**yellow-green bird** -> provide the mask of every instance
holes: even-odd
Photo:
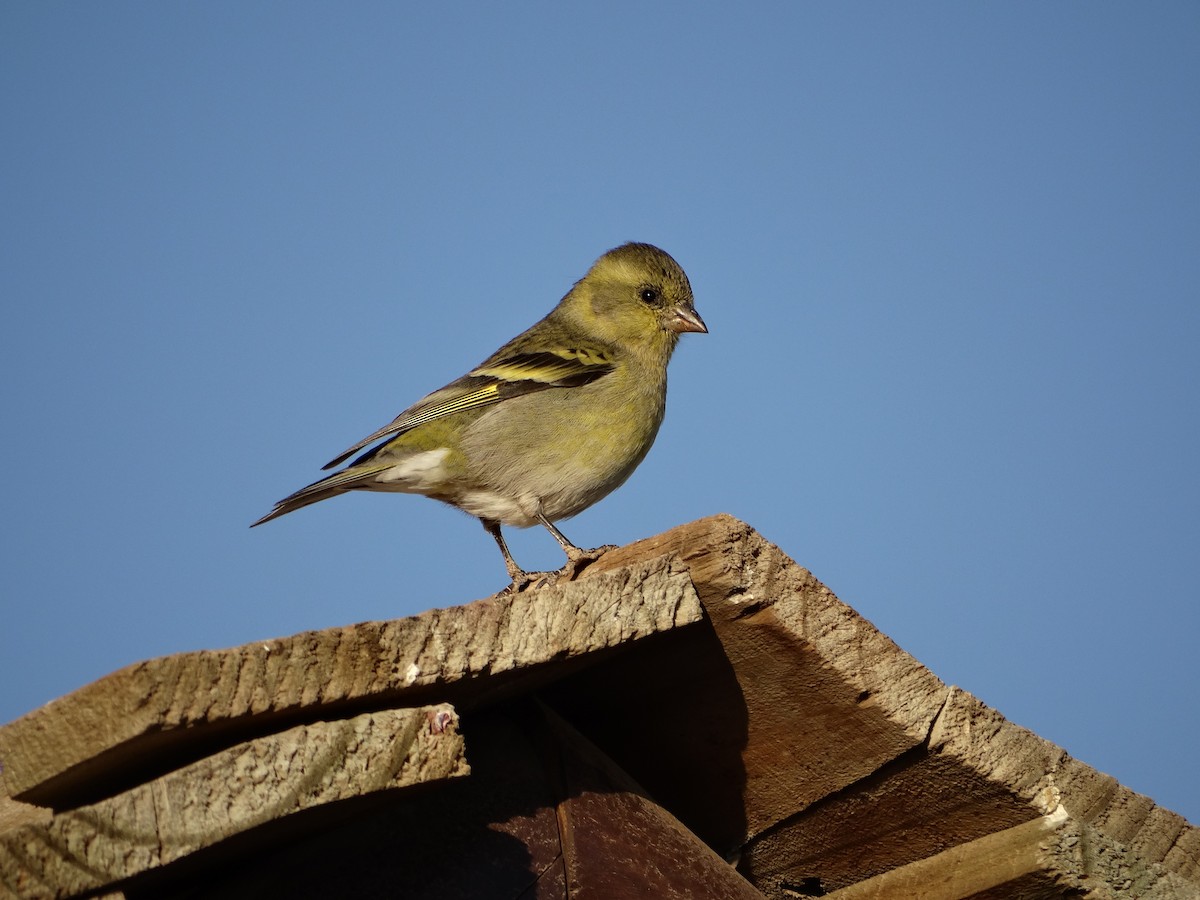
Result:
[[[571,543],[553,523],[586,509],[625,482],[650,449],[664,417],[668,363],[682,332],[708,332],[695,308],[690,284],[680,265],[664,251],[646,243],[627,243],[602,255],[546,317],[509,342],[467,374],[418,401],[385,426],[338,455],[323,468],[335,468],[358,451],[380,441],[345,468],[286,497],[251,527],[332,496],[355,490],[416,493],[451,504],[479,518],[500,547],[514,590],[520,590],[541,573],[525,573],[511,556],[501,532],[501,524],[521,527],[542,524],[567,552],[566,577],[607,549],[583,550]]]

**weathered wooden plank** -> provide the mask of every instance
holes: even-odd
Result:
[[[8,830],[26,824],[37,824],[48,822],[52,816],[52,811],[46,808],[20,802],[7,797],[0,796],[0,832]]]
[[[0,728],[0,785],[10,797],[62,809],[103,796],[106,789],[120,789],[153,759],[187,758],[188,746],[230,740],[222,730],[238,739],[319,716],[326,707],[339,716],[346,710],[407,705],[439,700],[476,702],[503,686],[505,676],[525,675],[546,662],[579,658],[702,618],[702,612],[686,571],[672,567],[670,559],[650,559],[585,583],[569,583],[388,622],[371,622],[250,644],[226,650],[185,653],[131,665],[52,702]]]
[[[569,897],[624,898],[651,897],[663,900],[751,900],[764,897],[730,865],[644,792],[624,771],[553,712],[544,709],[546,731],[552,740],[551,764],[557,775],[557,814]]]
[[[1154,801],[1119,784],[1113,777],[1095,770],[1066,753],[1062,748],[1013,723],[965,691],[954,689],[929,736],[930,751],[952,757],[980,776],[1003,787],[1044,815],[1063,807],[1073,819],[1093,827],[1106,838],[1131,848],[1149,863],[1161,863],[1180,876],[1200,884],[1200,831],[1176,814],[1157,806]]]
[[[403,897],[409,900],[504,898],[527,900],[568,900],[574,898],[701,898],[748,900],[761,896],[724,861],[636,785],[603,754],[536,701],[521,699],[462,716],[472,767],[471,775],[406,795],[332,831],[292,842],[272,853],[249,856],[238,866],[197,872],[182,891],[154,892],[162,900],[247,900],[264,897],[310,898],[353,897],[362,900]]]
[[[277,897],[299,900],[348,897],[357,900],[447,898],[534,897],[563,900],[565,888],[555,891],[555,874],[562,871],[554,805],[537,742],[532,740],[507,704],[463,716],[460,723],[471,765],[470,777],[451,779],[416,791],[390,792],[375,805],[334,828],[298,837],[266,853],[249,853],[232,865],[199,867],[181,883],[151,891],[131,891],[131,897],[153,897],[159,900],[252,900]],[[547,890],[525,894],[532,884]]]
[[[949,690],[943,683],[845,604],[808,572],[743,523],[726,515],[701,520],[606,555],[592,567],[600,571],[649,554],[673,555],[686,565],[744,694],[747,735],[743,752],[747,839],[777,826],[780,822],[878,770],[883,765],[924,742]]]
[[[762,891],[783,896],[821,886],[845,890],[930,861],[949,845],[1009,854],[1019,867],[1046,815],[1065,811],[1075,832],[1055,831],[1058,839],[1116,848],[1137,872],[1093,868],[1107,878],[1136,880],[1151,866],[1154,890],[1200,884],[1200,831],[939,680],[775,547],[739,521],[720,515],[608,553],[569,584],[388,623],[371,623],[213,653],[186,654],[125,669],[0,730],[4,785],[22,799],[71,806],[94,777],[172,758],[172,740],[193,749],[193,757],[229,745],[239,729],[278,730],[299,720],[443,698],[496,711],[502,699],[537,691],[663,805],[722,854],[741,848],[739,868]],[[537,860],[548,897],[567,887],[568,871],[546,860],[552,835],[542,799],[511,798],[504,822],[528,822],[491,849],[522,879],[530,874],[524,857]],[[1079,861],[1037,849],[1039,864],[970,896],[1052,896]],[[495,844],[496,833],[481,809],[471,818]],[[405,870],[394,866],[383,886],[389,889]],[[257,875],[268,885],[276,874],[266,865]],[[438,869],[409,862],[431,878]],[[421,814],[438,815],[433,797]],[[417,822],[394,810],[392,821]]]
[[[1060,807],[1106,840],[1122,841],[1149,864],[1161,864],[1172,873],[1200,887],[1200,829],[1066,754],[1062,749],[1011,723],[967,693],[947,686],[750,527],[728,516],[714,516],[611,552],[584,573],[584,579],[635,560],[665,553],[686,565],[742,690],[745,702],[744,793],[746,831],[742,867],[764,891],[822,876],[842,885],[859,873],[879,872],[924,858],[950,842],[969,841],[1046,815]]]
[[[1012,796],[1002,785],[990,782],[945,756],[916,749],[834,795],[789,818],[746,844],[740,867],[765,893],[782,893],[789,886],[811,883],[831,892],[980,837],[1037,818],[1026,802]]]
[[[1053,813],[973,840],[826,895],[832,900],[1033,900],[1083,897],[1093,900],[1120,900],[1127,897],[1142,900],[1195,900],[1196,886],[1099,833],[1095,828],[1073,820],[1061,806]]]
[[[0,891],[21,899],[64,898],[97,891],[163,866],[243,832],[325,804],[391,789],[461,776],[469,772],[452,708],[446,706],[372,712],[349,719],[303,725],[240,744],[111,798],[56,815],[47,823],[22,825],[0,834]]]

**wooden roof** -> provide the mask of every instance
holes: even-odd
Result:
[[[0,728],[0,895],[27,897],[382,897],[545,898],[614,897],[931,898],[1200,897],[1200,830],[939,680],[750,527],[718,515],[608,553],[573,582],[392,621],[370,623],[133,664]]]

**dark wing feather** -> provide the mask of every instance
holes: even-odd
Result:
[[[322,467],[329,469],[341,464],[356,452],[379,440],[399,434],[446,415],[493,404],[546,389],[579,387],[590,383],[613,371],[615,366],[604,352],[572,349],[559,353],[548,351],[515,354],[498,359],[492,358],[468,374],[426,397],[401,413],[390,423],[357,443]]]

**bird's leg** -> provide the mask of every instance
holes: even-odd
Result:
[[[575,545],[554,525],[539,511],[536,518],[554,537],[567,555],[568,561],[561,573],[569,580],[573,580],[582,569],[610,550],[616,549],[616,545],[606,545],[588,550],[581,549]]]
[[[499,522],[487,519],[481,519],[482,524],[495,540],[504,557],[506,569],[511,581],[510,586],[506,589],[505,593],[517,593],[527,588],[536,581],[545,583],[549,573],[536,572],[530,573],[525,572],[515,561],[511,554],[503,537]]]
[[[525,573],[515,561],[511,554],[503,537],[499,522],[493,520],[481,519],[482,524],[495,540],[503,556],[509,577],[515,582],[524,577]]]

